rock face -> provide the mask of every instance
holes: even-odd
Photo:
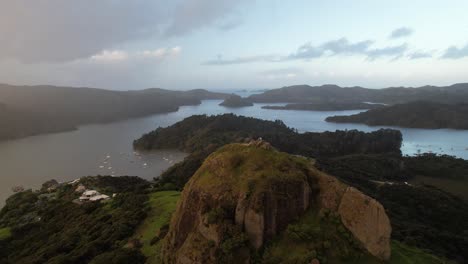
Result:
[[[257,141],[249,144],[234,144],[226,146],[209,156],[185,187],[177,209],[173,216],[167,237],[162,250],[164,263],[217,263],[222,262],[249,263],[251,250],[261,249],[271,239],[285,230],[288,225],[296,220],[310,208],[330,210],[340,215],[343,223],[371,254],[382,259],[388,259],[390,252],[389,239],[391,227],[385,212],[380,204],[356,190],[347,186],[330,176],[322,173],[313,168],[310,162],[305,159],[278,152],[266,143]]]
[[[390,242],[391,228],[389,220],[382,205],[375,200],[370,198],[357,190],[355,188],[349,187],[344,194],[342,198],[342,201],[338,209],[338,212],[341,217],[342,222],[348,229],[363,245],[371,254],[385,260],[390,258]]]
[[[321,173],[316,174],[320,191],[318,200],[320,208],[327,209],[338,213],[344,226],[349,230],[368,252],[377,257],[384,260],[389,259],[391,254],[390,245],[391,226],[390,221],[383,207],[380,203],[357,190],[342,183],[337,179],[331,176]]]

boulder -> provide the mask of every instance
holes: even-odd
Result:
[[[344,194],[338,210],[338,212],[344,225],[362,244],[371,254],[383,260],[388,260],[391,254],[390,245],[391,228],[390,221],[382,205],[374,199],[370,198],[354,188],[349,187]]]

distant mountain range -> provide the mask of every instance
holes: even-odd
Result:
[[[372,102],[390,104],[404,103],[414,101],[426,101],[446,103],[455,103],[468,102],[468,83],[461,83],[448,86],[436,87],[438,86],[425,86],[417,88],[413,88],[393,87],[381,89],[372,89],[360,87],[342,87],[335,85],[325,85],[319,86],[299,85],[291,86],[270,90],[260,94],[255,94],[248,97],[251,101],[259,103],[277,103],[281,102],[290,103],[325,103],[329,102],[352,103]]]
[[[101,89],[48,86],[17,86],[0,84],[0,140],[23,137],[43,133],[71,130],[82,124],[109,122],[158,113],[176,111],[179,106],[200,104],[202,99],[225,99],[228,94],[210,92],[202,89],[185,91],[174,91],[156,88],[134,91],[114,91]]]

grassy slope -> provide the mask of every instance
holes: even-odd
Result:
[[[137,230],[134,237],[139,239],[142,244],[141,252],[148,258],[147,263],[159,263],[159,254],[162,240],[152,245],[150,244],[151,240],[155,237],[161,227],[169,224],[172,213],[175,211],[177,202],[180,196],[180,192],[174,191],[163,191],[159,192],[151,193],[149,201],[151,209],[147,217]]]
[[[11,232],[10,228],[6,227],[4,228],[0,228],[0,240],[3,240],[9,238],[11,236]]]

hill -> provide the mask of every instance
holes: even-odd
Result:
[[[80,125],[94,123],[109,122],[158,113],[176,111],[179,106],[199,104],[202,99],[218,99],[225,98],[225,94],[209,92],[205,90],[175,91],[160,89],[149,89],[138,91],[115,91],[91,88],[82,88],[47,86],[16,86],[0,84],[0,101],[4,105],[0,107],[1,125],[0,140],[15,138],[44,133],[61,131],[73,129]]]
[[[253,106],[253,103],[251,102],[247,99],[234,94],[232,94],[232,95],[225,99],[223,102],[219,104],[220,106],[231,107],[240,107]]]
[[[426,86],[415,88],[394,87],[379,89],[371,89],[360,87],[340,87],[336,85],[327,85],[317,86],[301,85],[291,86],[270,90],[260,94],[252,95],[248,97],[252,102],[273,103],[332,103],[336,102],[341,103],[358,103],[369,102],[391,104],[403,103],[420,100],[445,103],[468,103],[468,83],[462,83],[444,87]]]
[[[334,116],[326,118],[326,122],[347,123],[361,123],[373,126],[393,126],[413,128],[421,128],[438,129],[442,128],[463,129],[468,129],[468,103],[458,104],[444,104],[432,102],[417,101],[403,104],[398,104],[382,108],[374,109],[354,115],[346,116]]]
[[[357,130],[316,133],[309,132],[305,133],[298,133],[293,129],[289,128],[279,120],[275,121],[269,121],[229,114],[214,116],[208,116],[204,115],[192,116],[166,128],[159,128],[142,136],[133,143],[135,149],[142,150],[166,149],[170,148],[182,150],[191,153],[184,160],[166,171],[161,177],[161,184],[171,184],[180,189],[184,186],[190,176],[196,171],[207,156],[219,147],[231,143],[248,141],[252,139],[262,138],[280,150],[290,153],[312,157],[318,157],[335,156],[360,153],[384,153],[388,152],[399,153],[402,140],[401,132],[394,130],[381,130],[369,133],[365,133]]]
[[[316,170],[307,159],[275,151],[269,144],[262,141],[254,141],[248,144],[235,144],[224,146],[209,156],[187,184],[182,193],[180,202],[174,214],[163,246],[162,257],[163,263],[382,263],[382,258],[390,263],[443,263],[443,260],[397,242],[390,243],[391,226],[383,208],[377,201],[340,182],[333,177]]]

